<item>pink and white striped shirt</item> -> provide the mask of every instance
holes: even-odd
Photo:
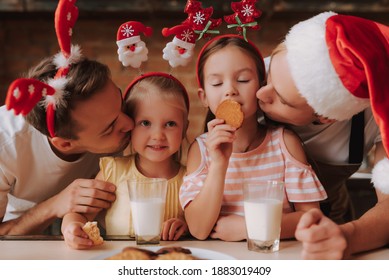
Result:
[[[220,214],[233,214],[244,215],[243,206],[243,182],[246,180],[273,180],[285,182],[285,195],[283,209],[284,213],[293,212],[293,202],[312,202],[326,199],[327,195],[324,189],[311,166],[302,163],[295,159],[288,151],[284,143],[283,134],[284,128],[268,128],[264,141],[255,149],[245,153],[232,153],[230,158],[225,180],[224,193],[222,206]],[[208,172],[208,168],[210,164],[210,159],[205,145],[207,133],[205,133],[196,138],[201,152],[201,163],[198,169],[194,172],[185,176],[180,191],[180,202],[184,209],[196,196],[202,188]]]

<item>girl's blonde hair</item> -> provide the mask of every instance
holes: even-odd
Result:
[[[137,110],[138,104],[149,98],[153,94],[157,94],[169,104],[182,111],[183,114],[184,124],[182,139],[187,141],[186,134],[189,124],[188,115],[189,117],[189,98],[185,88],[176,78],[172,78],[172,76],[166,75],[159,75],[155,74],[140,79],[128,88],[125,94],[126,112],[134,120]],[[181,161],[183,149],[182,144],[180,149],[174,156],[175,161]],[[155,91],[150,90],[151,87],[155,87],[159,89]],[[158,107],[158,104],[154,105]]]

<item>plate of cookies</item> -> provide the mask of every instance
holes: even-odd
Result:
[[[159,246],[135,247],[130,246],[120,250],[114,250],[105,254],[99,256],[94,259],[109,260],[231,260],[236,259],[231,256],[226,254],[215,251],[197,248],[190,247],[168,246]]]

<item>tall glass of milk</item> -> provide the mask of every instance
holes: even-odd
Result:
[[[161,231],[164,217],[167,189],[167,180],[160,178],[140,178],[134,179],[127,180],[127,184],[130,198],[131,213],[135,236],[137,245],[159,244]]]
[[[279,250],[280,234],[281,229],[282,209],[284,194],[284,183],[277,181],[263,181],[247,180],[244,184],[243,190],[244,194],[244,210],[247,233],[247,242],[249,250],[259,252],[274,252]]]

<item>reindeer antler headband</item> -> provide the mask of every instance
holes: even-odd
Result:
[[[67,77],[71,64],[78,62],[81,58],[81,53],[79,47],[71,45],[71,39],[73,28],[78,17],[78,9],[75,5],[76,0],[59,0],[57,8],[55,12],[55,29],[60,49],[59,53],[54,56],[54,63],[57,67],[57,72],[55,76],[46,83],[35,79],[29,79],[23,78],[15,80],[10,86],[7,93],[6,102],[6,107],[9,111],[13,108],[15,115],[21,114],[26,115],[42,100],[40,105],[46,107],[46,118],[47,128],[51,137],[55,137],[55,112],[57,108],[67,106],[64,97],[66,95],[65,88],[68,81]]]

